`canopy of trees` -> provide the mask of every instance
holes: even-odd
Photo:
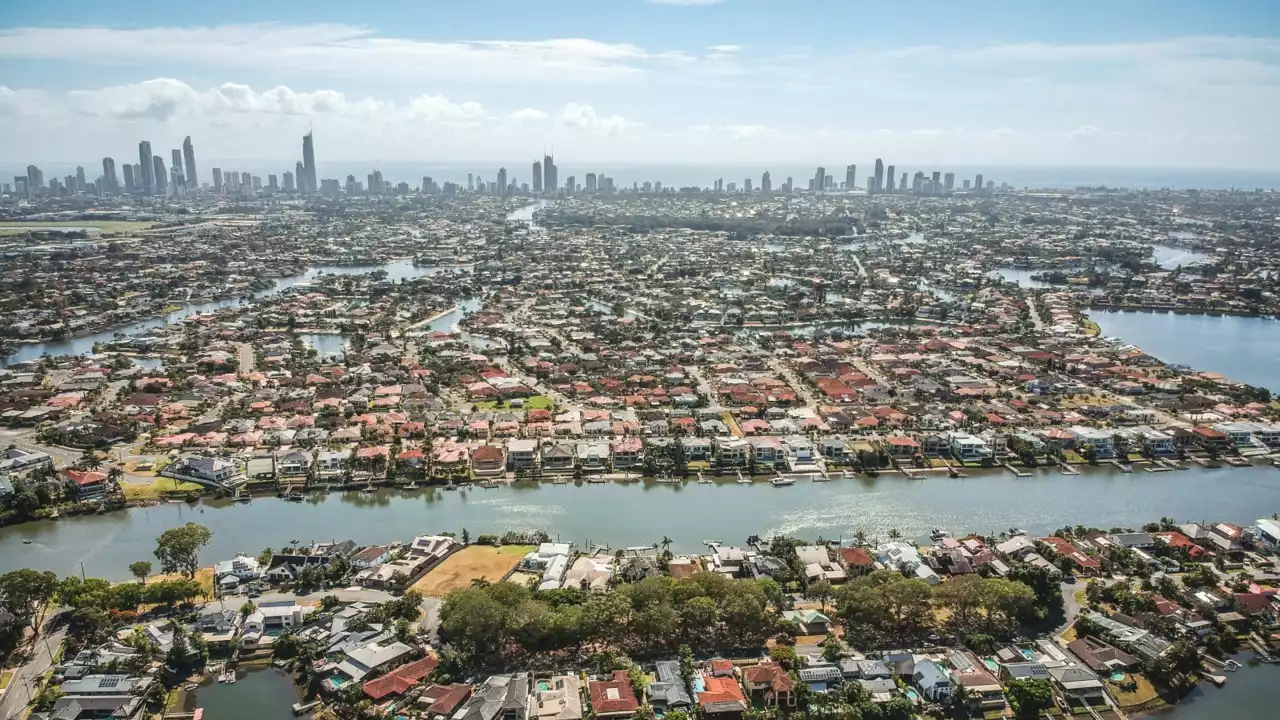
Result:
[[[571,588],[536,593],[508,582],[456,590],[446,597],[440,612],[442,636],[475,665],[505,661],[527,654],[582,650],[587,646],[639,653],[669,651],[682,643],[703,649],[756,646],[777,629],[776,617],[768,608],[782,593],[772,581],[731,580],[717,574],[702,572],[684,580],[656,576],[603,594],[589,594]]]
[[[154,554],[160,562],[162,571],[166,573],[181,573],[190,578],[194,576],[199,567],[199,552],[212,539],[212,532],[206,527],[190,522],[182,526],[165,530],[157,540],[157,548]]]

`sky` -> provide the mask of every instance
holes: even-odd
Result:
[[[60,0],[0,3],[0,165],[74,162],[100,168],[100,157],[136,158],[138,140],[148,139],[164,158],[190,134],[201,159],[292,164],[300,155],[300,135],[313,128],[319,162],[509,163],[522,168],[547,149],[581,163],[700,164],[869,163],[876,157],[907,165],[1056,165],[1280,169],[1280,3],[1273,0],[1078,0],[1074,2],[797,0],[449,0],[212,2]]]

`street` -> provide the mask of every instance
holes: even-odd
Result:
[[[0,720],[7,720],[11,718],[20,717],[35,693],[34,688],[43,674],[53,666],[53,656],[61,645],[66,633],[64,628],[50,634],[41,636],[36,642],[32,657],[29,662],[15,669],[15,673],[3,695],[0,699]]]

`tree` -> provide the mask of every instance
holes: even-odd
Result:
[[[247,601],[240,607],[239,612],[242,617],[247,617],[252,614],[257,610],[257,606],[251,600]]]
[[[1047,710],[1053,707],[1053,698],[1052,689],[1049,681],[1041,679],[1014,679],[1006,682],[1007,696],[1017,718],[1038,718]]]
[[[806,597],[811,600],[816,600],[820,602],[822,612],[825,613],[827,608],[827,602],[831,598],[833,590],[831,583],[823,577],[815,582],[810,583],[805,593]]]
[[[191,522],[184,525],[164,531],[157,540],[157,548],[154,554],[160,561],[162,570],[166,573],[181,573],[192,579],[199,567],[199,552],[211,539],[212,533],[208,528]]]
[[[29,622],[34,630],[39,631],[39,623],[43,613],[41,609],[47,605],[58,589],[59,583],[57,576],[52,571],[39,571],[31,569],[21,569],[8,572],[0,577],[0,598],[7,609],[17,618],[25,622]]]
[[[145,584],[147,579],[150,575],[153,567],[151,562],[147,561],[137,561],[129,565],[129,571],[140,583]]]
[[[269,567],[274,554],[272,548],[267,547],[260,553],[257,559],[260,566],[264,572]]]
[[[795,646],[778,644],[774,646],[770,651],[770,658],[784,667],[785,669],[790,670],[797,666],[798,662],[798,656],[794,647]]]

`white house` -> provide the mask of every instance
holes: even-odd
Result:
[[[955,457],[963,461],[979,461],[992,457],[994,451],[981,439],[971,434],[959,432],[950,432],[948,436],[950,451]]]

